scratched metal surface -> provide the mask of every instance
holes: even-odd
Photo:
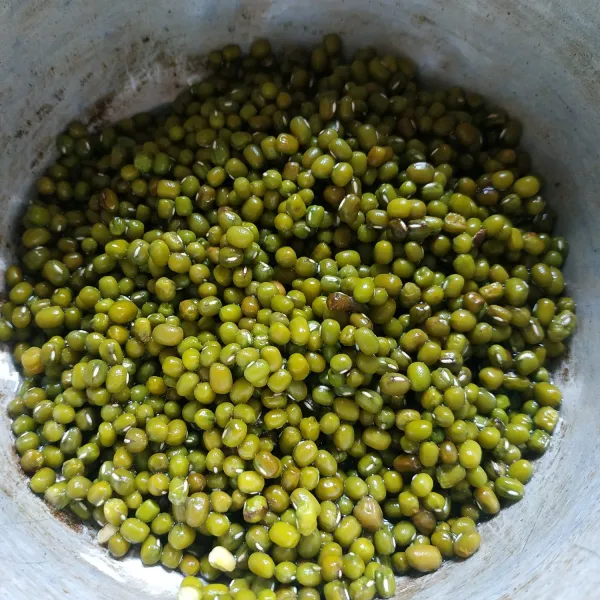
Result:
[[[352,46],[370,44],[412,55],[428,78],[476,88],[525,119],[528,144],[539,171],[547,177],[549,194],[562,219],[562,229],[571,240],[568,280],[578,301],[580,325],[566,369],[558,373],[566,394],[562,423],[550,451],[537,465],[537,473],[522,502],[484,526],[482,551],[464,564],[448,564],[432,576],[400,579],[398,596],[407,599],[463,597],[498,599],[599,598],[600,581],[600,502],[598,375],[600,278],[598,274],[600,241],[599,162],[600,117],[596,107],[600,91],[600,11],[592,1],[541,0],[481,2],[477,0],[401,0],[390,2],[379,0],[213,0],[100,2],[61,0],[13,0],[0,2],[0,271],[12,260],[15,223],[34,176],[41,172],[52,151],[52,139],[76,114],[108,120],[172,99],[178,87],[198,76],[201,54],[231,38],[245,45],[254,36],[269,35],[277,44],[313,42],[329,29],[342,33]],[[38,498],[29,493],[11,452],[12,440],[4,408],[19,380],[4,350],[0,363],[0,599],[119,598],[174,598],[178,577],[157,567],[145,568],[136,560],[110,560],[87,531],[56,519]]]

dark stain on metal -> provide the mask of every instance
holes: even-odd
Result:
[[[53,108],[52,104],[45,103],[37,110],[36,111],[36,115],[40,121],[50,114],[52,112]]]
[[[81,85],[85,85],[93,76],[93,72],[91,71],[89,71],[85,76],[80,79],[80,81]]]
[[[85,528],[84,524],[79,521],[77,521],[75,516],[65,511],[59,511],[53,508],[49,507],[49,509],[53,516],[71,529],[78,534],[82,532]]]
[[[101,98],[95,102],[89,110],[89,124],[93,125],[101,123],[105,118],[106,113],[110,109],[115,98],[115,93],[111,92]]]
[[[44,160],[45,156],[45,151],[41,150],[40,149],[37,153],[36,157],[31,161],[30,166],[31,169],[34,169]]]

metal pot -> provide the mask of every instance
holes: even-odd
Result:
[[[74,116],[105,122],[173,99],[180,87],[201,75],[202,55],[232,39],[244,45],[257,36],[269,36],[275,45],[313,43],[331,29],[343,35],[347,47],[370,45],[412,55],[427,79],[478,90],[521,118],[526,126],[525,141],[547,183],[547,196],[560,215],[561,228],[572,244],[566,279],[578,303],[579,326],[568,360],[556,375],[566,393],[561,424],[548,453],[536,463],[537,471],[523,501],[482,526],[483,544],[479,553],[463,564],[449,563],[433,575],[400,579],[398,597],[438,599],[469,596],[478,599],[598,597],[600,585],[600,502],[600,411],[598,407],[599,372],[596,364],[599,348],[600,248],[599,163],[600,118],[597,107],[600,90],[600,11],[594,2],[539,1],[413,0],[319,0],[187,0],[176,3],[148,0],[121,2],[73,2],[69,0],[7,0],[0,8],[0,112],[2,151],[0,155],[0,267],[14,260],[14,233],[32,184],[54,153],[53,139]],[[30,492],[12,451],[12,435],[4,409],[20,379],[5,348],[0,357],[0,599],[107,598],[175,598],[179,577],[158,567],[144,568],[138,560],[113,561],[86,530],[58,518]]]

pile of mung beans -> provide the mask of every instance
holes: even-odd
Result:
[[[123,119],[96,132],[75,121],[57,138],[58,158],[40,178],[23,218],[20,263],[6,270],[7,297],[1,308],[0,340],[9,342],[25,383],[8,406],[19,460],[33,490],[50,505],[98,526],[98,539],[116,559],[134,551],[145,565],[159,564],[184,574],[179,600],[368,600],[394,596],[397,575],[436,571],[445,559],[471,557],[481,546],[476,524],[521,499],[534,470],[530,459],[546,452],[563,397],[546,370],[551,360],[562,355],[576,322],[574,301],[566,295],[561,268],[569,250],[565,239],[553,235],[555,216],[541,193],[542,180],[531,171],[530,156],[519,147],[521,123],[479,96],[456,87],[432,92],[419,86],[410,60],[364,48],[345,60],[339,36],[329,34],[312,50],[274,55],[268,40],[255,40],[246,56],[233,44],[207,55],[208,76],[181,93],[169,107]]]

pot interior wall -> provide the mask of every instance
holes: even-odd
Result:
[[[145,0],[122,2],[73,2],[69,0],[10,0],[0,6],[0,112],[2,151],[0,155],[0,270],[12,262],[17,221],[33,182],[52,158],[54,137],[77,115],[104,123],[173,99],[180,88],[200,76],[203,54],[232,40],[244,45],[257,36],[269,36],[276,46],[307,45],[329,31],[341,33],[349,50],[367,45],[412,56],[427,80],[456,84],[481,92],[522,119],[536,169],[546,180],[546,194],[560,216],[561,231],[572,243],[566,278],[578,303],[579,327],[568,361],[556,375],[564,390],[563,420],[548,453],[536,465],[537,475],[527,487],[526,499],[484,526],[482,551],[464,564],[448,564],[431,576],[401,579],[398,597],[438,599],[468,595],[475,598],[547,598],[596,596],[600,580],[600,556],[594,551],[600,532],[600,455],[596,452],[600,418],[597,408],[598,370],[595,363],[600,340],[598,259],[600,222],[598,204],[600,119],[598,115],[600,48],[600,11],[588,0],[573,4],[559,0],[482,3],[475,0],[401,0],[393,3],[382,0],[287,0],[186,0],[176,3]],[[0,527],[1,598],[44,598],[175,598],[178,577],[157,567],[145,568],[136,560],[112,561],[87,531],[55,518],[44,504],[30,493],[17,467],[5,406],[19,383],[8,353],[4,349],[0,356]]]

